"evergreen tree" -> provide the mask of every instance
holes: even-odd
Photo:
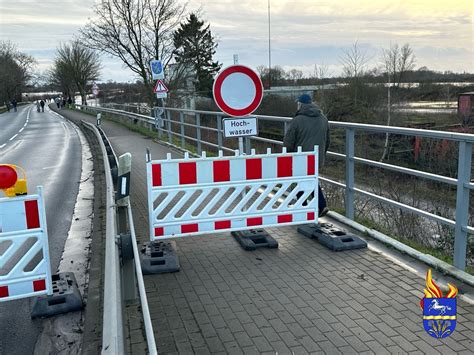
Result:
[[[190,14],[186,23],[182,23],[178,29],[174,33],[173,37],[175,49],[175,62],[188,66],[194,70],[196,75],[196,91],[204,95],[211,95],[213,80],[213,76],[220,70],[222,63],[214,62],[212,58],[216,51],[217,46],[210,30],[210,25],[204,26],[204,21],[200,21],[195,14]]]

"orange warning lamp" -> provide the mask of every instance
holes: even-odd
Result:
[[[27,188],[26,175],[24,171],[21,167],[15,165],[9,164],[0,164],[0,189],[4,191],[5,195],[8,197],[13,197],[19,195],[23,195],[27,194]],[[22,172],[23,178],[18,178],[17,170],[20,170]]]

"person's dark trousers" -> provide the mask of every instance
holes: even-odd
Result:
[[[319,211],[323,211],[324,208],[327,207],[327,202],[322,190],[319,184],[318,185],[318,209]]]
[[[327,202],[322,190],[319,184],[318,185],[318,209],[320,212],[324,210],[323,209],[327,207]],[[303,194],[303,192],[298,192],[297,195],[297,199],[299,199]],[[313,193],[312,192],[309,196],[309,198],[312,198],[313,197]],[[303,201],[303,206],[307,205],[306,204],[306,200],[304,203]]]

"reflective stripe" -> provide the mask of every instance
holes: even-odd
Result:
[[[423,319],[426,320],[456,320],[457,317],[455,316],[423,316]]]

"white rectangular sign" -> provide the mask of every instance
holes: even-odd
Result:
[[[237,137],[248,136],[254,136],[258,135],[258,125],[256,117],[247,117],[243,118],[226,118],[223,120],[224,126],[224,134],[225,138]]]

